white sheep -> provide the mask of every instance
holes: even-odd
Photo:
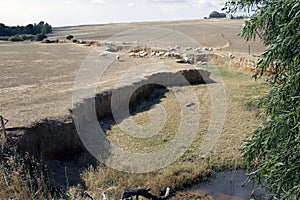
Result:
[[[195,52],[200,53],[201,52],[201,48],[199,47],[197,48],[195,48]]]
[[[166,57],[170,57],[171,55],[171,53],[169,52],[167,52],[163,55]]]
[[[135,53],[129,53],[129,57],[135,57]]]
[[[186,63],[188,63],[189,59],[187,56],[184,56],[183,59],[185,62]]]
[[[156,57],[160,57],[164,55],[166,53],[162,52],[156,52]]]
[[[146,52],[141,52],[143,53],[139,53],[139,57],[144,58],[148,55],[147,54]]]
[[[181,58],[181,54],[178,52],[172,52],[172,56],[178,59]]]

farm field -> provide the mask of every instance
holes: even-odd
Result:
[[[247,43],[238,36],[244,20],[214,20],[202,20],[97,25],[55,28],[48,40],[66,40],[66,35],[73,35],[76,40],[106,42],[111,42],[111,38],[116,34],[122,33],[119,38],[130,38],[130,42],[123,41],[127,45],[134,40],[129,34],[128,30],[142,29],[137,39],[144,40],[149,37],[148,26],[160,30],[177,31],[191,38],[200,47],[211,47],[212,51],[203,51],[203,53],[218,55],[209,59],[207,65],[177,64],[174,59],[152,57],[149,55],[145,58],[133,58],[129,56],[130,46],[115,52],[106,52],[110,55],[102,58],[120,56],[120,61],[114,60],[97,82],[96,94],[113,88],[121,77],[129,72],[137,66],[143,66],[147,64],[167,65],[176,70],[200,69],[211,72],[211,80],[217,80],[216,70],[221,75],[226,95],[226,116],[224,125],[215,145],[208,156],[200,156],[199,152],[210,124],[212,99],[207,85],[199,84],[188,86],[176,86],[165,89],[158,89],[143,102],[138,104],[130,118],[137,124],[141,126],[146,126],[151,123],[149,116],[155,112],[157,106],[164,108],[167,117],[162,130],[154,137],[150,137],[145,140],[128,136],[122,131],[119,125],[109,118],[102,119],[100,123],[109,139],[123,149],[134,152],[149,152],[161,147],[166,144],[174,137],[181,119],[180,107],[175,95],[176,91],[191,89],[195,92],[197,99],[197,105],[200,111],[199,125],[192,143],[182,157],[174,163],[154,172],[134,174],[117,171],[94,161],[90,162],[88,152],[83,152],[64,155],[60,158],[48,157],[44,158],[48,166],[48,172],[52,171],[54,175],[50,179],[61,188],[54,194],[50,192],[47,183],[39,182],[41,189],[36,193],[36,197],[67,194],[70,199],[89,199],[83,195],[84,191],[97,199],[102,199],[101,191],[111,188],[107,195],[110,199],[120,199],[123,191],[129,188],[151,187],[154,194],[163,193],[166,187],[170,187],[174,195],[171,199],[213,199],[213,197],[193,192],[184,192],[185,189],[198,184],[210,177],[213,171],[218,171],[242,169],[244,165],[240,153],[243,142],[255,129],[260,124],[259,111],[256,107],[256,100],[267,92],[269,88],[269,84],[260,79],[256,81],[251,78],[251,74],[244,70],[246,63],[238,63],[241,58],[249,59],[255,61],[257,55],[264,51],[264,47],[259,41]],[[57,120],[66,119],[72,115],[72,96],[76,76],[84,61],[91,52],[96,51],[96,55],[101,58],[104,51],[102,47],[87,46],[66,41],[62,43],[44,44],[36,42],[22,42],[16,43],[0,42],[0,115],[9,120],[6,126],[9,134],[16,134],[13,130],[24,127],[30,131],[32,124],[38,124],[45,119]],[[27,180],[18,181],[17,177],[9,177],[1,176],[0,197],[10,195],[14,198],[29,198],[32,192],[30,187],[21,191],[18,187],[25,187]],[[147,48],[160,48],[159,38],[157,42],[142,43]],[[8,146],[21,139],[25,132],[19,131],[19,137],[10,137],[14,139]],[[6,188],[5,182],[17,180],[19,184]],[[189,45],[190,41],[177,41],[183,49]],[[5,174],[4,165],[0,164],[0,174]],[[16,174],[20,172],[17,168],[11,167],[12,171]],[[209,83],[213,87],[218,81]],[[229,58],[229,54],[235,55],[233,59]],[[248,56],[249,43],[251,52]],[[131,74],[132,80],[137,79]],[[42,140],[48,136],[41,136]]]
[[[198,46],[206,46],[225,51],[230,51],[241,54],[248,54],[248,46],[244,39],[240,38],[238,35],[241,31],[244,20],[216,19],[207,19],[205,20],[172,21],[160,22],[152,22],[134,23],[116,24],[100,25],[69,27],[57,28],[54,33],[50,35],[49,39],[65,39],[67,34],[73,35],[76,39],[87,40],[104,40],[109,38],[116,34],[121,33],[127,30],[131,30],[149,27],[167,29],[180,32],[190,37],[200,44]],[[252,54],[257,54],[264,51],[264,46],[258,41],[254,42],[250,42]],[[144,35],[140,35],[141,40]]]
[[[13,43],[1,42],[0,49],[1,53],[0,57],[1,61],[0,65],[1,69],[1,111],[3,116],[7,116],[10,120],[9,126],[21,126],[30,122],[51,116],[55,117],[67,114],[66,110],[71,107],[71,93],[74,81],[77,71],[85,58],[92,49],[82,45],[66,44],[50,44],[30,43],[26,42],[22,43]],[[236,56],[247,56],[248,48],[244,40],[237,36],[241,28],[243,20],[200,20],[198,21],[138,23],[126,24],[119,24],[95,26],[88,26],[60,28],[54,29],[54,33],[48,39],[65,39],[66,35],[71,34],[77,39],[90,40],[102,40],[111,37],[115,34],[130,29],[141,28],[150,26],[153,27],[173,29],[183,33],[197,41],[201,47],[206,46],[216,48],[216,52],[228,55],[228,52],[234,52]],[[116,70],[109,73],[110,79],[114,77],[118,77],[118,73],[122,75],[122,69],[127,70],[134,64],[129,60]],[[264,51],[264,47],[258,42],[251,43],[252,53],[256,55]],[[143,34],[139,37],[143,38]]]

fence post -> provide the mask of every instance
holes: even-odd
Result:
[[[2,129],[3,134],[4,136],[5,142],[7,140],[7,136],[5,128],[5,124],[4,119],[1,115],[0,117],[0,121]]]

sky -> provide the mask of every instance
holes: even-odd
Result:
[[[0,0],[0,23],[10,26],[17,25],[26,25],[30,23],[37,23],[41,21],[47,22],[55,27],[89,24],[99,24],[110,23],[131,22],[151,21],[172,20],[195,19],[201,19],[208,16],[211,11],[221,11],[221,9],[224,5],[225,0]]]

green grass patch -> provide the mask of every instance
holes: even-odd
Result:
[[[235,71],[231,70],[227,67],[223,66],[219,66],[221,67],[218,67],[220,73],[223,78],[227,78],[236,80],[243,79],[247,79],[250,77],[248,76],[243,73],[239,71]]]

